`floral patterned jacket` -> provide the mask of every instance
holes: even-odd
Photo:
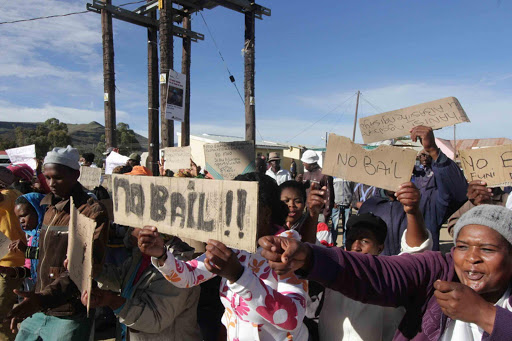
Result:
[[[261,247],[254,255],[245,251],[233,250],[244,268],[244,272],[237,282],[231,283],[223,278],[220,287],[220,297],[225,309],[222,321],[227,330],[228,340],[233,341],[273,340],[304,341],[308,340],[308,332],[303,320],[305,314],[308,283],[304,280],[300,280],[292,273],[279,277],[270,267],[266,259],[261,256]],[[164,276],[167,280],[176,286],[184,288],[195,286],[212,278],[216,275],[208,271],[204,265],[205,253],[192,261],[185,262],[176,259],[168,251],[166,263],[160,268],[156,258],[152,258],[152,263]],[[279,235],[300,240],[300,236],[295,230],[288,230]]]

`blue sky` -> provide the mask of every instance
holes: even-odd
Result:
[[[276,1],[260,0],[261,5],[271,8],[272,16],[256,22],[256,104],[257,128],[263,139],[290,143],[323,145],[326,131],[351,137],[356,90],[363,92],[360,110],[362,116],[371,115],[449,96],[457,96],[472,121],[458,126],[458,138],[511,137],[510,120],[512,109],[512,42],[512,3],[504,1],[323,1],[316,3],[308,1]],[[0,121],[40,121],[53,116],[69,123],[103,122],[103,98],[100,15],[92,13],[80,15],[0,26]],[[244,109],[201,17],[194,14],[192,21],[193,30],[205,34],[206,40],[192,44],[192,85],[191,129],[194,134],[211,133],[244,136]],[[146,29],[114,20],[118,121],[126,122],[139,133],[147,135],[147,54]],[[203,14],[239,87],[243,92],[243,15],[218,7]],[[27,0],[22,7],[15,1],[3,3],[0,21],[5,21],[84,10],[86,1]],[[181,39],[175,38],[175,70],[181,70]],[[438,137],[452,138],[452,127],[435,131]],[[310,125],[325,115],[324,119],[312,126]],[[129,1],[114,0],[114,5]],[[181,124],[175,123],[178,132]]]

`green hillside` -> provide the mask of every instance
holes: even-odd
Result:
[[[105,127],[94,121],[87,124],[66,124],[68,128],[68,132],[71,137],[73,146],[83,152],[88,151],[93,151],[101,139],[101,137],[105,132]],[[39,123],[11,122],[0,121],[0,139],[15,140],[15,128],[20,127],[23,129],[35,129]],[[134,151],[142,152],[147,151],[148,139],[138,134],[135,134],[140,146],[134,146]]]

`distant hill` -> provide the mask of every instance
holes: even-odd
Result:
[[[101,137],[105,132],[104,126],[97,122],[94,121],[87,124],[67,124],[68,132],[71,137],[73,147],[83,150],[93,150],[100,141]],[[15,128],[20,127],[24,129],[35,129],[39,123],[9,122],[0,121],[0,138],[15,140]],[[136,133],[135,135],[141,146],[140,152],[147,151],[148,139]]]

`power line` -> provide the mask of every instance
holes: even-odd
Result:
[[[81,11],[79,12],[74,12],[63,14],[46,16],[33,18],[27,19],[13,20],[15,21],[0,22],[0,25],[7,24],[11,24],[24,22],[33,21],[39,20],[46,19],[54,18],[63,17],[80,14],[88,13],[90,11]]]
[[[26,19],[21,19],[12,21],[0,22],[0,25],[5,24],[10,24],[34,21],[46,19],[63,17],[86,13],[90,12],[87,10],[85,11],[73,12],[69,13],[53,15],[48,16],[38,17]],[[146,0],[141,0],[139,1],[131,2],[118,5],[118,7],[146,2]]]
[[[208,25],[201,11],[199,13],[211,38],[218,53],[224,65],[229,76],[229,78],[231,82],[234,86],[236,90],[243,105],[245,106],[245,101],[236,83],[235,77],[231,73],[227,64],[218,46],[213,34]],[[256,130],[262,141],[264,141],[264,138],[256,126]]]
[[[245,102],[243,97],[241,94],[237,85],[234,77],[230,71],[228,66],[219,48],[211,30],[210,29],[201,11],[199,13],[204,23],[218,53],[227,71],[230,80],[233,84],[243,104],[245,105]]]
[[[287,143],[294,139],[298,136],[300,135],[319,122],[327,116],[347,102],[357,94],[355,93],[349,97],[344,101],[328,112],[319,119],[299,132],[299,133],[295,135],[287,141],[285,142]]]

